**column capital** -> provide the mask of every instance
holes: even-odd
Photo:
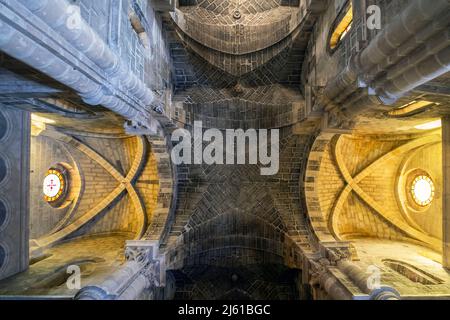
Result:
[[[142,267],[141,272],[146,278],[148,282],[147,284],[147,288],[156,287],[161,287],[165,286],[165,255],[159,253],[159,241],[145,240],[134,240],[126,242],[125,251],[125,259],[130,262],[133,261],[137,263]]]

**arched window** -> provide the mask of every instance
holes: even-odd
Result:
[[[331,52],[335,51],[337,49],[341,42],[350,31],[352,27],[353,21],[353,10],[352,6],[351,1],[348,1],[346,5],[343,8],[341,12],[332,27],[329,38],[329,48]]]

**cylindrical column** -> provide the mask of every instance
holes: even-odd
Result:
[[[345,286],[334,277],[331,273],[327,272],[321,275],[319,280],[322,287],[331,299],[336,300],[352,300],[352,295]]]
[[[149,287],[149,282],[147,278],[144,274],[140,274],[124,292],[119,296],[117,300],[135,300],[139,298],[144,291],[145,289]]]
[[[366,76],[370,74],[370,79],[387,68],[391,62],[399,62],[402,57],[410,53],[426,39],[445,27],[448,23],[442,16],[442,12],[447,12],[450,7],[450,0],[436,0],[431,7],[428,0],[415,0],[402,11],[398,18],[385,27],[368,45],[363,51],[353,57],[346,68],[327,85],[324,91],[324,99],[320,102],[326,106],[330,104],[330,99],[335,103],[344,102],[355,88],[348,87],[357,80],[359,75]],[[404,94],[418,86],[439,76],[448,71],[448,52],[444,49],[437,53],[431,51],[440,48],[444,48],[446,44],[439,44],[438,48],[431,48],[430,54],[435,54],[425,61],[421,60],[411,68],[400,74],[375,85],[380,92],[379,96],[383,103],[389,105]],[[412,65],[404,63],[399,64],[397,68]],[[365,79],[365,86],[371,85],[369,79]]]
[[[359,62],[359,66],[362,70],[367,71],[380,63],[402,44],[432,21],[435,17],[444,12],[450,7],[450,3],[446,0],[434,0],[431,6],[429,0],[414,0],[398,17],[381,32],[376,37],[361,54]]]
[[[375,289],[369,288],[368,283],[369,276],[359,267],[350,261],[346,260],[338,261],[338,268],[353,281],[358,288],[363,292],[369,295],[369,299],[374,300],[400,300],[401,298],[399,293],[394,288],[387,286],[381,286]]]
[[[444,268],[450,269],[450,117],[444,117],[442,120],[442,153],[443,157],[442,161],[443,169],[442,167],[443,185],[442,210],[443,242],[443,253],[442,264]]]
[[[69,43],[75,47],[97,65],[111,77],[120,83],[146,106],[156,102],[156,98],[152,92],[120,59],[108,46],[84,19],[75,11],[75,7],[65,0],[20,0],[31,12],[40,18],[54,30],[64,37]]]
[[[353,281],[358,288],[363,292],[367,294],[369,294],[371,290],[369,289],[367,285],[368,281],[367,282],[368,277],[360,268],[351,262],[346,260],[338,262],[338,268]]]
[[[137,298],[147,286],[148,282],[143,276],[138,275],[142,268],[136,261],[129,261],[122,267],[108,278],[100,285],[89,286],[81,289],[74,298],[77,300],[113,300],[118,298],[125,294],[124,300],[131,300]],[[140,280],[144,285],[137,285]]]
[[[20,2],[0,1],[0,49],[12,57],[36,69],[77,92],[85,103],[92,105],[101,105],[128,119],[143,125],[156,134],[160,126],[158,122],[149,111],[149,105],[158,105],[162,102],[132,73],[83,20],[74,29],[60,21],[67,19],[67,13],[71,11],[67,1],[42,0],[36,1],[24,1],[28,8]],[[84,55],[64,56],[65,43],[60,43],[61,47],[54,50],[50,49],[47,40],[41,30],[33,25],[25,18],[33,15],[29,10],[33,11],[41,20],[39,26],[45,23],[57,33],[66,38],[68,43],[77,48]],[[86,73],[87,68],[84,64],[85,61],[89,63],[93,62],[100,68],[90,75]],[[105,78],[110,82],[105,84]],[[52,2],[59,5],[52,6]],[[19,24],[23,28],[16,28]]]
[[[137,110],[117,97],[105,94],[102,85],[75,68],[60,57],[52,52],[40,43],[31,38],[29,34],[26,34],[12,25],[11,20],[15,19],[16,15],[6,7],[0,5],[0,50],[47,75],[74,90],[86,101],[93,101],[93,105],[100,104],[106,107],[128,119],[135,119],[139,114]]]
[[[411,66],[408,70],[406,70],[400,75],[385,84],[381,90],[381,97],[386,97],[389,99],[395,99],[399,98],[408,92],[419,86],[440,76],[450,71],[450,45],[437,53],[416,65]]]

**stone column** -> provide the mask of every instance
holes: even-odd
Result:
[[[369,288],[369,275],[357,265],[350,260],[351,254],[348,245],[336,243],[325,245],[322,249],[327,258],[321,259],[321,263],[311,263],[315,272],[315,278],[318,278],[322,287],[332,299],[341,300],[359,299],[360,300],[400,300],[401,296],[396,289],[386,285],[381,285],[377,288]],[[343,284],[340,280],[336,278],[330,268],[334,268],[338,270],[350,280],[364,295],[355,298],[347,286]]]
[[[450,117],[446,117],[442,119],[442,153],[443,157],[442,161],[443,169],[443,187],[442,208],[443,214],[442,218],[443,232],[443,255],[442,264],[444,268],[450,269]]]
[[[127,261],[120,269],[112,274],[102,283],[98,285],[93,285],[82,288],[75,297],[76,300],[134,300],[138,299],[146,289],[165,286],[165,261],[164,256],[158,254],[159,243],[155,241],[128,241],[127,244],[125,254]]]
[[[370,300],[399,300],[401,299],[400,295],[396,289],[386,285],[382,285],[378,288],[373,289],[369,288],[368,284],[369,276],[360,268],[349,260],[343,260],[338,262],[337,266],[343,273],[347,275],[360,290],[368,295]]]

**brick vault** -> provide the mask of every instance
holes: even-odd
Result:
[[[181,298],[225,298],[241,297],[265,299],[289,299],[306,298],[296,283],[299,279],[304,253],[311,251],[303,197],[300,190],[309,149],[313,141],[314,128],[300,130],[293,125],[303,116],[305,100],[298,88],[301,82],[301,71],[312,27],[317,17],[318,9],[300,7],[298,1],[201,1],[194,3],[185,1],[166,20],[170,33],[169,45],[174,64],[178,121],[190,129],[195,121],[202,121],[205,128],[231,129],[248,128],[281,130],[280,157],[280,170],[276,176],[261,176],[258,165],[182,166],[178,168],[178,193],[175,217],[165,241],[170,248],[167,261],[176,270],[173,274],[179,286],[175,295]]]

